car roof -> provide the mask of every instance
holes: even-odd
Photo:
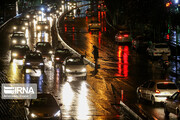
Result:
[[[157,80],[149,80],[157,83],[169,82],[167,83],[174,83],[175,85],[175,83],[169,80],[163,80],[159,79]]]

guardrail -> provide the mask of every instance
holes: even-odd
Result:
[[[21,14],[18,14],[20,15],[15,16],[12,18],[11,18],[1,25],[0,28],[1,29],[10,21],[15,18],[19,17]]]
[[[65,11],[61,16],[60,14],[59,18],[56,18],[56,26],[55,24],[57,34],[58,36],[58,38],[61,43],[64,47],[65,48],[69,49],[71,52],[75,54],[79,57],[81,57],[81,54],[80,54],[76,51],[70,47],[70,46],[65,43],[59,34],[59,28],[58,30],[59,21],[61,21],[64,16],[68,13],[75,9],[85,6],[89,5],[91,4],[85,4],[87,5],[83,5],[76,7],[78,8],[74,8],[68,11]],[[88,63],[91,67],[95,67],[95,64],[88,60],[89,59],[84,58],[84,61]]]

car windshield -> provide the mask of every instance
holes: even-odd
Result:
[[[39,43],[38,42],[37,47],[40,47],[51,48],[51,45],[48,43]]]
[[[43,98],[33,99],[31,102],[31,106],[34,107],[32,106],[37,107],[50,106],[55,106],[56,104],[55,100],[51,97],[41,97]]]
[[[24,34],[22,33],[15,33],[12,35],[16,37],[17,36],[24,36]]]
[[[69,51],[67,50],[56,50],[56,53],[69,53]]]
[[[28,49],[30,47],[21,45],[17,45],[12,48],[14,49]]]
[[[42,59],[42,57],[40,53],[31,53],[25,57],[28,59]]]
[[[79,58],[71,58],[69,59],[68,59],[66,64],[69,65],[83,65],[83,61]]]
[[[38,21],[38,24],[41,25],[47,24],[47,22],[45,21]]]
[[[168,45],[155,45],[155,48],[168,48]]]
[[[177,89],[176,85],[172,83],[159,83],[158,85],[157,83],[157,88],[160,89]]]

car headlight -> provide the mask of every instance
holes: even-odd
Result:
[[[48,26],[45,26],[45,29],[48,29]]]
[[[28,26],[28,23],[25,23],[25,26]]]
[[[13,40],[12,43],[16,44],[17,42],[17,40]]]
[[[31,113],[31,117],[34,118],[35,118],[37,117],[38,116],[33,113]]]
[[[42,28],[39,26],[37,26],[38,31],[40,29]]]
[[[61,59],[57,57],[56,60],[60,60]]]
[[[52,54],[53,52],[54,51],[49,51],[49,54]]]
[[[28,16],[27,14],[26,18],[30,18],[29,14]]]
[[[60,117],[61,113],[60,109],[59,111],[57,111],[54,115],[54,117]]]
[[[22,27],[22,30],[25,30],[25,27]]]
[[[71,70],[70,69],[66,69],[66,72],[70,72]]]
[[[42,52],[40,50],[36,50],[36,52]]]
[[[80,71],[82,72],[86,72],[86,68],[84,68]]]
[[[17,53],[12,53],[12,56],[15,57],[17,56]]]
[[[26,65],[30,65],[30,63],[26,63]]]
[[[18,29],[16,28],[18,27],[13,27],[14,30]]]
[[[41,63],[38,65],[42,66],[45,64]]]
[[[22,40],[21,43],[24,44],[27,42],[24,40]]]

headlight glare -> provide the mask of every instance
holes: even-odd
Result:
[[[59,117],[61,114],[60,110],[54,114],[54,117]]]
[[[26,65],[30,65],[30,63],[26,63]]]
[[[12,43],[16,44],[18,42],[15,40],[13,40]]]
[[[34,118],[38,117],[33,113],[31,113],[31,117]]]
[[[66,69],[66,72],[70,72],[71,70],[70,69]]]
[[[45,64],[41,63],[38,65],[42,66]]]
[[[24,40],[22,40],[21,43],[24,44],[27,42]]]
[[[17,53],[12,53],[12,56],[15,57],[17,56]]]
[[[80,71],[85,72],[86,72],[86,68],[84,68]]]

